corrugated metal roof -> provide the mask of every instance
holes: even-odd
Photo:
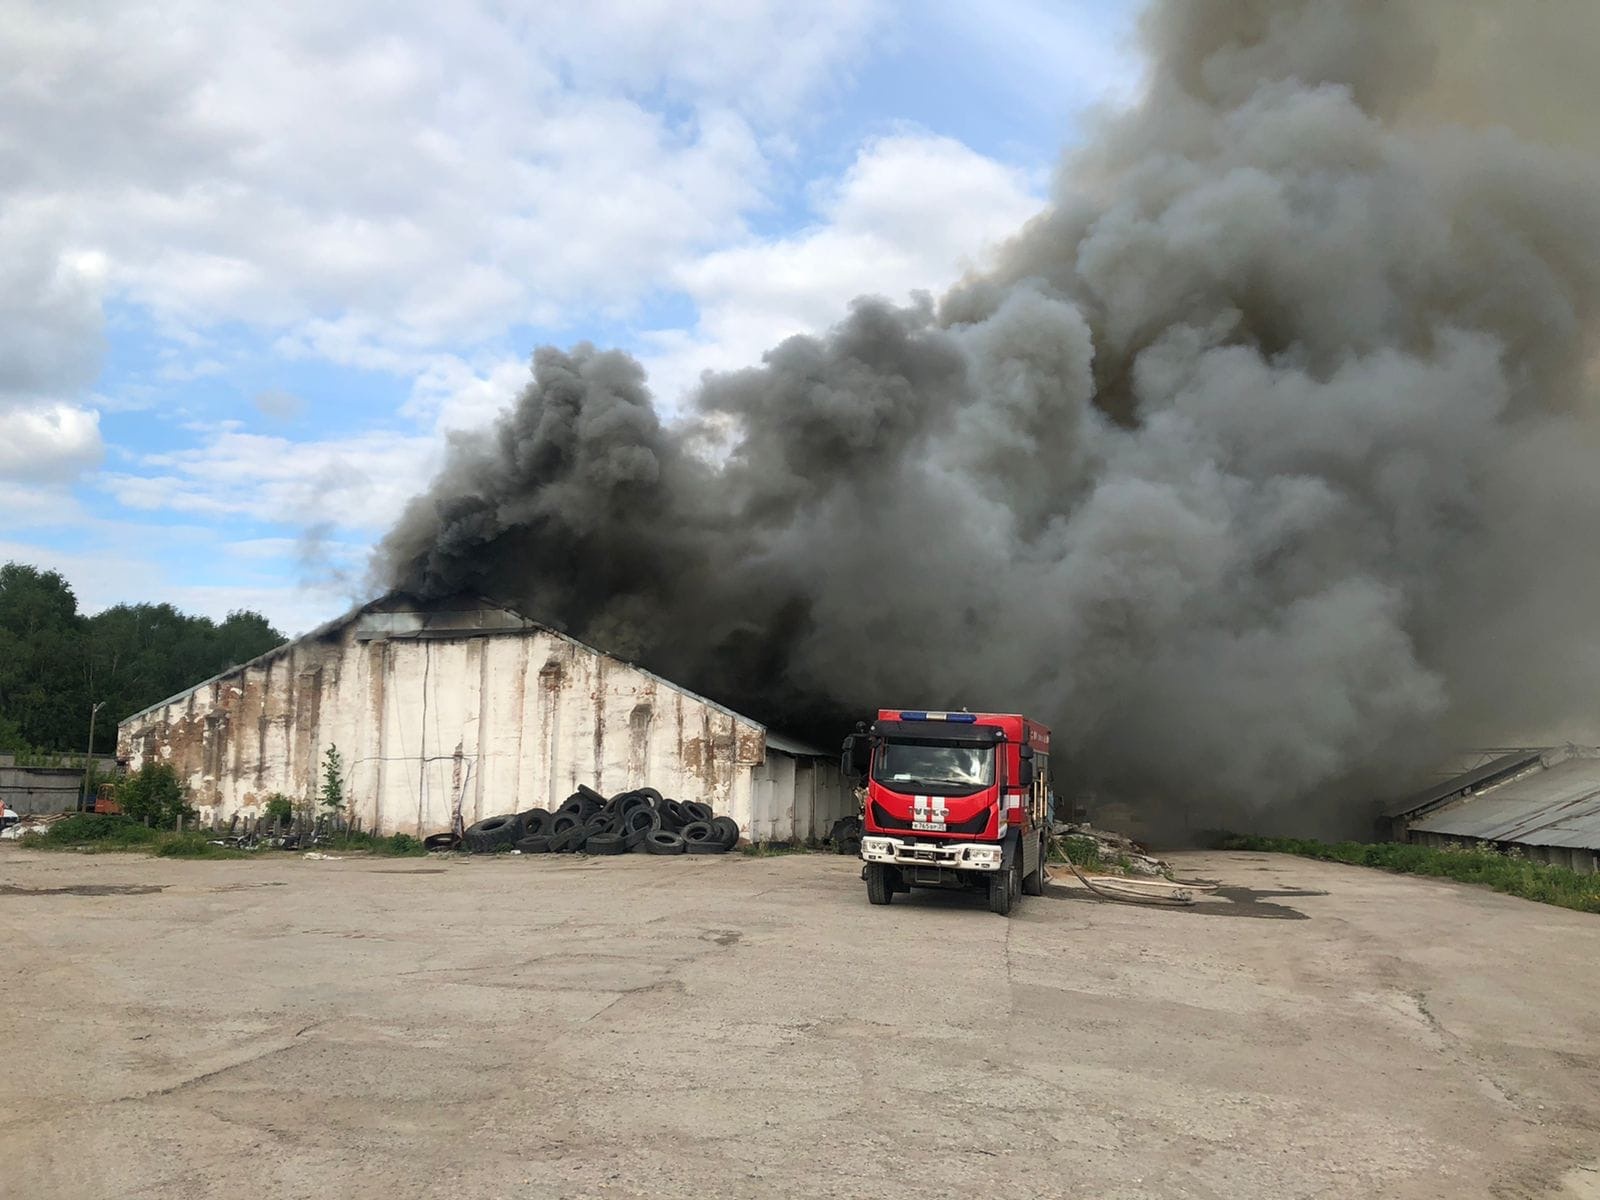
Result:
[[[765,743],[767,748],[798,757],[836,758],[836,755],[769,730],[765,734]]]
[[[1469,788],[1478,788],[1498,778],[1508,776],[1535,766],[1547,750],[1531,747],[1502,755],[1468,772],[1410,795],[1386,808],[1383,814],[1392,819],[1426,811],[1439,805]]]
[[[1600,756],[1585,752],[1501,785],[1412,822],[1412,830],[1450,836],[1504,842],[1600,850]]]

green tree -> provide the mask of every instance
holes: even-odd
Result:
[[[344,805],[344,787],[342,758],[336,746],[330,744],[325,755],[323,767],[323,782],[320,793],[320,801],[323,807],[333,814],[338,816]]]
[[[150,763],[122,778],[117,790],[117,800],[125,815],[158,827],[169,827],[175,824],[178,818],[195,816],[194,811],[187,803],[187,796],[174,768],[167,763]]]
[[[90,617],[81,616],[72,589],[59,574],[16,563],[0,566],[0,749],[27,746],[47,751],[81,753],[86,745],[90,704],[106,702],[95,728],[95,752],[108,753],[114,748],[117,724],[128,716],[282,644],[285,638],[258,613],[236,610],[220,623],[186,614],[167,604],[116,605]]]

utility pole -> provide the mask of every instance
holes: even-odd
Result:
[[[99,702],[92,705],[89,729],[89,740],[85,763],[83,783],[79,809],[83,811],[91,807],[88,796],[93,758],[93,743],[95,719],[98,712],[104,706],[105,702]]]

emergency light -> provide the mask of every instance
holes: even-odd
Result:
[[[921,711],[903,711],[899,714],[902,721],[937,721],[959,723],[976,723],[976,714],[970,713],[931,712]]]

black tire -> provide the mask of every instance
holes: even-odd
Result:
[[[472,853],[491,853],[503,846],[511,846],[523,836],[522,822],[519,814],[507,814],[486,818],[465,829],[462,840],[464,846]]]
[[[624,818],[622,828],[624,832],[646,834],[655,829],[661,828],[661,814],[647,805],[630,811]]]
[[[704,820],[697,820],[684,826],[680,833],[686,843],[715,842],[720,846],[721,843],[710,821]]]
[[[582,792],[574,792],[566,798],[557,810],[557,814],[568,813],[577,814],[581,812],[584,806],[586,798]]]
[[[711,822],[715,815],[711,806],[702,802],[691,802],[683,802],[683,808],[690,813],[694,820],[698,821]]]
[[[652,807],[659,809],[663,803],[664,799],[661,793],[655,789],[650,787],[643,787],[635,790],[638,795],[642,796],[650,803]]]
[[[541,808],[532,808],[520,814],[523,824],[524,837],[543,835],[547,833],[553,816],[548,810]]]
[[[652,831],[646,836],[645,847],[648,853],[660,855],[675,855],[685,853],[686,843],[679,833],[662,829]]]
[[[572,853],[585,851],[590,832],[585,826],[579,826],[568,832],[563,852]]]
[[[429,835],[423,839],[423,846],[427,851],[450,850],[455,849],[458,840],[453,832],[445,832]]]
[[[1044,875],[1045,845],[1041,837],[1039,846],[1038,859],[1034,870],[1022,877],[1020,888],[1021,894],[1029,896],[1042,896],[1044,892]]]
[[[733,849],[737,844],[741,835],[741,831],[737,822],[729,816],[717,816],[711,821],[712,827],[725,849]]]
[[[728,850],[721,842],[714,838],[706,841],[690,841],[685,843],[687,853],[693,855],[727,854]]]
[[[642,809],[648,809],[653,811],[654,807],[648,798],[635,791],[614,798],[612,803],[616,805],[616,810],[621,817],[625,819],[633,812]]]
[[[585,827],[591,835],[606,833],[612,833],[616,831],[615,818],[602,812],[591,816],[585,823]]]
[[[892,868],[882,863],[868,863],[866,869],[866,878],[869,903],[873,905],[887,905],[891,903],[894,892],[894,879],[891,875]]]
[[[573,796],[585,798],[596,807],[603,806],[606,802],[607,798],[597,790],[586,785],[579,785]]]
[[[539,835],[526,836],[518,841],[515,848],[523,854],[541,854],[550,852],[551,846],[551,839],[547,836]]]
[[[627,847],[623,835],[610,832],[590,833],[585,844],[585,852],[592,855],[612,856],[626,853]]]
[[[564,834],[583,825],[583,822],[575,811],[564,810],[557,813],[552,819],[548,831],[551,836]]]
[[[835,822],[830,832],[830,839],[838,853],[859,856],[860,840],[863,830],[860,817],[851,816],[841,818]]]
[[[658,810],[661,816],[661,828],[665,830],[674,831],[680,830],[695,819],[680,802],[673,799],[664,799]]]
[[[623,835],[627,852],[642,853],[647,852],[646,842],[650,829],[630,831]]]
[[[991,874],[988,881],[988,904],[991,912],[1006,917],[1010,915],[1018,888],[1017,881],[1020,868],[1020,864],[1013,864],[1010,868],[997,871]]]

